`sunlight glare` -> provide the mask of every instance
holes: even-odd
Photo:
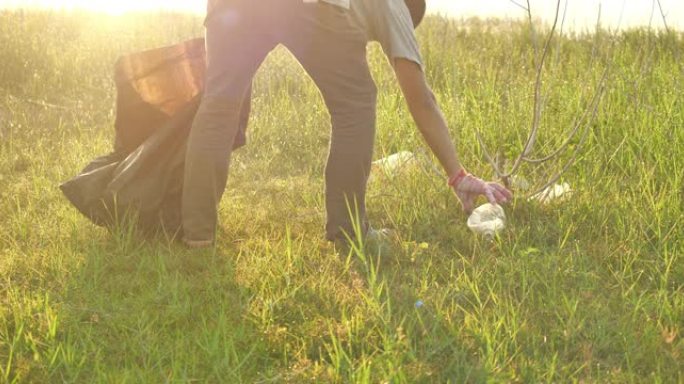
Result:
[[[167,10],[200,14],[205,13],[206,6],[204,1],[170,0],[56,0],[0,0],[0,4],[4,7],[13,8],[47,8],[69,10],[85,10],[99,12],[111,15],[120,15],[130,12]]]
[[[567,25],[569,29],[591,29],[596,23],[599,7],[601,7],[601,20],[604,27],[615,27],[619,25],[623,27],[646,26],[655,20],[654,27],[659,27],[660,16],[654,8],[654,0],[562,0],[562,4],[568,3]],[[112,15],[120,15],[129,12],[152,11],[165,10],[203,15],[206,9],[206,0],[0,0],[0,9],[13,8],[46,8],[68,10],[85,10],[105,13]],[[427,0],[428,12],[445,14],[456,18],[479,17],[510,17],[519,18],[527,16],[512,0],[489,0],[480,2],[448,0]],[[684,31],[684,0],[658,0],[664,10],[670,27]],[[535,16],[547,22],[553,19],[556,1],[546,0],[530,0]],[[620,17],[624,6],[624,16]]]

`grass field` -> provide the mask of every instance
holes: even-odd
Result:
[[[537,156],[550,152],[562,140],[596,86],[606,62],[612,62],[606,93],[579,160],[563,177],[575,190],[569,199],[546,205],[519,199],[506,208],[510,226],[492,243],[471,234],[454,196],[427,166],[369,186],[368,202],[373,226],[394,228],[399,235],[390,252],[341,254],[323,240],[323,170],[329,134],[329,119],[316,88],[285,50],[274,51],[257,76],[249,144],[235,155],[228,189],[222,203],[220,237],[215,251],[191,252],[162,238],[143,240],[125,228],[111,233],[88,222],[62,196],[57,186],[112,146],[114,113],[113,64],[118,55],[177,42],[202,34],[201,19],[185,16],[159,14],[121,18],[82,14],[0,12],[0,382],[159,383],[165,382],[286,383],[327,382],[352,383],[505,383],[509,382],[684,383],[684,156],[683,35],[639,31],[567,35],[554,41],[545,74],[546,105]],[[492,177],[474,132],[481,130],[487,144],[510,156],[520,151],[530,125],[535,69],[527,26],[495,21],[457,22],[431,18],[419,30],[428,76],[457,140],[462,161],[476,174]],[[401,150],[423,153],[425,147],[411,121],[390,69],[376,45],[369,56],[380,93],[376,159]],[[543,176],[528,166],[522,172],[533,181]]]

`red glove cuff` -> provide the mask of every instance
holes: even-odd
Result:
[[[456,187],[468,174],[467,172],[463,167],[458,173],[452,176],[448,179],[448,184],[451,188]]]

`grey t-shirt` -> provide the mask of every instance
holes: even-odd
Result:
[[[423,66],[422,60],[414,31],[412,18],[404,0],[301,0],[306,3],[323,2],[349,10],[352,17],[366,33],[368,41],[375,41],[379,42],[390,61],[400,58],[409,60]],[[208,0],[207,9],[208,15],[221,6],[228,4],[229,0]]]

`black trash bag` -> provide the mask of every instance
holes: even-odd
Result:
[[[137,53],[123,57],[116,64],[117,107],[115,144],[113,152],[92,161],[79,175],[59,186],[64,194],[77,209],[94,223],[101,226],[112,227],[133,221],[138,229],[145,233],[152,233],[162,230],[176,235],[181,230],[181,204],[185,155],[187,140],[192,122],[199,106],[204,83],[205,55],[203,39],[196,39],[173,46]],[[241,113],[239,132],[235,140],[234,149],[245,145],[245,133],[250,111],[251,90],[246,96]]]

